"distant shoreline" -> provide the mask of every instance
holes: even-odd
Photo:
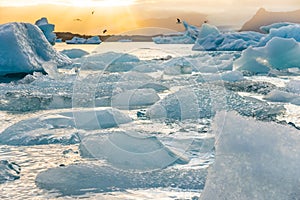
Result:
[[[162,36],[161,34],[159,35],[148,36],[142,35],[97,35],[98,36],[100,37],[101,41],[110,42],[117,42],[117,41],[126,39],[131,40],[134,42],[148,42],[152,41],[152,37],[161,36]],[[91,35],[79,34],[68,32],[55,32],[56,35],[59,40],[61,38],[64,43],[66,40],[70,40],[74,37],[76,36],[77,37],[84,38],[86,39],[96,35],[93,35]]]

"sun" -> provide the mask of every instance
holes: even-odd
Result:
[[[82,7],[111,7],[124,6],[128,6],[134,4],[135,0],[84,0],[86,1],[78,0],[73,0],[71,1],[73,6]]]

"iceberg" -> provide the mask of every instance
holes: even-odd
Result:
[[[259,42],[264,35],[260,33],[256,32],[248,31],[244,31],[246,32],[236,32],[228,33],[212,34],[208,35],[205,37],[199,37],[196,41],[194,47],[193,45],[193,50],[204,51],[241,51],[251,46],[257,46]]]
[[[279,23],[274,23],[269,25],[263,26],[262,25],[259,29],[264,32],[266,33],[270,33],[270,30],[273,29],[279,29],[279,28],[291,25],[296,25],[296,23],[286,22],[277,22]]]
[[[0,160],[0,184],[4,183],[8,181],[12,181],[20,178],[21,168],[19,165],[13,162],[9,162],[8,160]]]
[[[89,55],[89,53],[81,49],[65,49],[67,50],[63,50],[59,52],[67,56],[72,59],[84,57],[83,56]]]
[[[141,171],[162,169],[175,164],[186,164],[190,161],[182,155],[174,152],[163,145],[155,136],[151,136],[132,131],[127,132],[115,132],[103,133],[96,135],[88,136],[84,138],[80,144],[80,152],[82,157],[89,158],[104,159],[114,167],[124,170],[136,170]]]
[[[158,170],[146,172],[135,172],[123,170],[122,171],[108,166],[100,166],[89,164],[79,164],[75,165],[71,165],[64,167],[49,169],[37,175],[35,183],[39,188],[48,190],[57,191],[59,195],[68,196],[81,195],[89,193],[101,193],[117,191],[123,191],[128,189],[151,188],[169,188],[197,190],[203,189],[206,175],[207,175],[206,170],[180,170],[172,169]]]
[[[81,141],[81,137],[79,133],[80,130],[95,130],[116,127],[121,124],[128,123],[133,120],[128,116],[115,109],[105,109],[107,110],[79,111],[56,113],[41,116],[24,120],[13,125],[4,130],[0,135],[0,144],[6,145],[23,146],[37,145],[54,144],[62,144],[66,145],[79,143]]]
[[[260,47],[264,46],[271,40],[275,37],[284,38],[293,38],[295,41],[300,42],[300,35],[298,34],[300,30],[300,24],[292,24],[294,25],[283,26],[279,28],[275,29],[270,29],[270,33],[261,39],[261,40],[258,44]]]
[[[200,200],[223,199],[263,200],[270,199],[274,200],[291,199],[297,199],[300,195],[299,186],[300,188],[300,173],[299,169],[300,161],[300,143],[299,130],[286,126],[270,122],[259,122],[252,118],[244,118],[232,112],[221,112],[216,115],[213,125],[213,131],[216,135],[215,150],[216,148],[215,161],[208,171],[208,175],[204,190],[201,195]]]
[[[94,36],[90,38],[89,37],[86,41],[86,44],[99,44],[103,41],[100,40],[99,36]]]
[[[4,75],[12,73],[31,73],[35,71],[44,71],[42,65],[46,62],[53,62],[59,67],[70,65],[71,63],[70,59],[63,55],[57,52],[50,44],[46,39],[44,35],[40,29],[36,26],[28,23],[18,23],[14,22],[0,25],[0,75]]]
[[[68,44],[85,44],[86,43],[86,39],[84,38],[82,38],[75,36],[70,40],[69,40],[64,41]]]
[[[69,44],[100,44],[102,42],[99,37],[100,36],[94,36],[90,38],[84,39],[86,38],[82,38],[75,36],[70,40],[66,40],[66,43]]]
[[[35,22],[35,26],[36,24],[42,31],[47,39],[50,43],[50,44],[54,45],[56,41],[56,34],[52,31],[54,31],[55,25],[51,24],[49,24],[47,18],[44,17],[40,19]]]
[[[189,24],[187,22],[183,21],[183,24],[185,28],[185,32],[181,35],[160,36],[154,37],[152,38],[155,43],[160,44],[194,44],[196,39],[199,37],[201,38],[210,35],[217,35],[220,33],[217,27],[214,26],[209,24],[202,24],[202,26],[200,28]]]
[[[240,58],[234,61],[234,69],[243,71],[247,71],[255,74],[264,73],[268,73],[272,69],[283,70],[289,68],[300,68],[300,60],[299,56],[300,50],[300,44],[292,38],[286,38],[274,37],[263,47],[250,47],[243,52]]]

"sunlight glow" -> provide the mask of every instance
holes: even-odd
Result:
[[[78,0],[73,0],[70,2],[73,6],[84,7],[98,7],[96,6],[107,7],[124,6],[128,6],[133,4],[134,2],[134,0],[97,0],[99,1],[93,0],[84,0],[86,1]]]
[[[135,0],[12,0],[0,0],[0,6],[26,6],[31,5],[50,4],[63,5],[81,7],[112,7],[123,6],[127,6],[131,5],[135,3]]]

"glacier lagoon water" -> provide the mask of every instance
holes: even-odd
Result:
[[[71,91],[70,84],[76,75],[69,69],[60,69],[64,74],[64,80],[46,79],[35,77],[37,86],[30,90],[23,84],[19,83],[17,87],[6,84],[1,85],[6,92],[11,92],[2,100],[0,116],[1,122],[0,132],[15,124],[15,131],[28,132],[23,138],[28,142],[47,141],[44,145],[22,145],[24,146],[0,144],[0,158],[17,164],[21,169],[20,174],[15,174],[17,179],[0,184],[0,199],[76,199],[80,198],[93,199],[199,199],[204,185],[207,168],[214,162],[213,137],[210,131],[211,116],[214,112],[200,110],[197,104],[193,104],[193,100],[198,101],[200,95],[204,102],[207,98],[201,89],[193,90],[193,87],[209,87],[210,82],[215,82],[217,78],[212,75],[217,68],[227,71],[231,60],[239,56],[237,52],[198,52],[192,51],[192,45],[177,45],[171,44],[159,45],[152,43],[103,43],[99,45],[68,45],[61,43],[54,46],[58,50],[79,48],[91,53],[105,53],[111,51],[121,53],[130,53],[144,62],[142,67],[138,66],[139,71],[156,66],[161,62],[168,62],[169,59],[177,57],[188,56],[188,62],[181,65],[173,76],[164,73],[162,68],[145,73],[152,77],[135,78],[140,74],[134,74],[127,77],[103,73],[103,77],[107,76],[108,87],[101,85],[101,91],[91,91],[96,99],[91,103],[80,96],[85,91],[85,87],[81,88],[80,79],[77,83],[78,93]],[[165,100],[152,105],[144,105],[138,108],[123,109],[122,112],[134,121],[130,123],[108,129],[114,131],[134,131],[145,133],[142,137],[150,138],[154,137],[171,150],[176,150],[181,155],[189,158],[188,164],[176,164],[170,167],[163,163],[163,168],[167,167],[161,174],[151,174],[143,177],[133,176],[124,169],[124,179],[128,179],[127,185],[134,185],[130,188],[124,187],[99,191],[97,189],[84,191],[84,187],[80,188],[73,192],[71,187],[67,196],[60,196],[56,191],[42,189],[36,185],[36,177],[40,173],[53,168],[64,171],[77,166],[84,168],[86,166],[90,167],[96,164],[104,167],[110,164],[109,160],[105,162],[96,155],[96,160],[88,156],[79,156],[82,150],[76,142],[70,142],[67,137],[65,144],[61,144],[60,140],[50,140],[75,133],[81,135],[98,133],[94,130],[77,130],[75,126],[70,123],[73,119],[61,114],[71,112],[71,108],[76,111],[82,104],[87,105],[85,109],[94,109],[97,104],[107,106],[104,100],[112,101],[109,94],[109,86],[114,79],[118,82],[113,91],[117,95],[125,89],[136,89],[135,84],[145,81],[151,83],[159,83],[169,89],[157,92],[160,98]],[[262,120],[274,120],[290,122],[300,127],[299,106],[287,102],[279,103],[273,103],[271,109],[264,103],[263,96],[274,88],[283,88],[291,80],[298,80],[298,76],[290,76],[284,75],[275,77],[265,76],[246,77],[246,81],[242,83],[219,83],[208,91],[208,96],[214,97],[214,91],[222,95],[224,88],[228,88],[236,94],[224,93],[224,97],[229,96],[230,100],[242,107],[249,107],[249,109],[241,112],[246,115],[253,115],[259,112],[269,112],[268,115],[279,112],[278,106],[283,106],[286,111],[274,118]],[[28,108],[24,111],[15,109],[9,110],[12,104],[7,104],[11,97],[29,94],[35,97],[52,94],[51,88],[59,88],[56,102],[51,104],[42,103],[38,110],[33,107]],[[170,109],[171,115],[176,119],[168,120],[168,115],[159,111],[161,104],[179,103],[182,107],[179,113]],[[157,119],[149,120],[147,114],[144,110],[150,107],[164,119]],[[30,119],[37,119],[45,122],[45,126],[34,128],[32,121],[28,121],[27,126],[19,124]],[[199,73],[189,73],[189,69],[181,70],[186,67],[193,68],[195,65],[201,69]],[[180,102],[185,100],[184,95],[191,97],[189,107],[184,107]],[[219,104],[228,103],[219,95],[215,95],[221,100],[216,105],[216,109],[226,108]],[[87,76],[98,72],[88,70],[79,72]],[[68,185],[51,188],[62,192]],[[71,98],[67,95],[73,95],[76,99],[70,102],[61,100]],[[178,94],[176,100],[172,100],[172,94]],[[127,83],[134,77],[133,86]],[[136,180],[138,184],[132,184],[130,178]],[[64,176],[65,180],[73,180],[72,177]],[[184,87],[192,88],[192,90],[180,90]],[[41,139],[39,132],[46,132]],[[34,133],[38,135],[36,139],[31,137]],[[151,88],[157,89],[159,87],[152,84]],[[111,177],[117,176],[108,170]],[[21,91],[29,91],[30,93],[21,94]],[[106,134],[107,128],[99,133]],[[22,106],[15,101],[15,107]],[[70,194],[81,194],[78,196],[68,196]],[[28,103],[35,102],[33,97]],[[56,184],[65,184],[58,180]],[[198,111],[202,117],[198,119]],[[179,177],[171,177],[172,173]],[[201,79],[197,74],[202,73]],[[177,115],[185,119],[178,119]],[[53,179],[57,178],[54,172]],[[174,183],[169,184],[167,179]],[[83,192],[77,192],[82,188]],[[97,76],[95,80],[100,81]],[[42,83],[46,85],[38,85]]]

